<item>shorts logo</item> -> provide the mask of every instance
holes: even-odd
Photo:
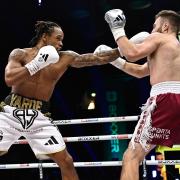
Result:
[[[3,132],[4,131],[0,130],[0,141],[2,141],[3,137]]]
[[[33,123],[35,119],[38,115],[38,111],[31,109],[15,109],[13,112],[13,116],[20,121],[21,124],[24,129],[28,129]]]
[[[59,144],[57,140],[52,136],[50,138],[44,145],[50,145]]]

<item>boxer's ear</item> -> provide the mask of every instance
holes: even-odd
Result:
[[[43,33],[42,38],[43,42],[46,42],[47,40],[47,34],[45,33]]]
[[[166,20],[163,24],[162,28],[162,32],[168,32],[169,28],[169,24]]]

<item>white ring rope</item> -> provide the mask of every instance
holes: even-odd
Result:
[[[54,124],[59,125],[79,124],[98,123],[114,122],[137,121],[139,117],[140,116],[123,116],[125,117],[120,116],[122,117],[118,117],[98,118],[82,119],[62,120],[57,120],[53,121]],[[122,134],[118,135],[109,135],[89,136],[69,137],[65,137],[63,138],[65,142],[73,142],[92,141],[114,140],[116,139],[120,140],[121,139],[130,139],[132,138],[132,134]],[[25,163],[23,164],[0,164],[0,169],[22,169],[33,168],[37,168],[41,167],[42,168],[55,168],[59,166],[55,163]],[[77,167],[89,167],[110,166],[122,166],[122,161],[101,161],[97,162],[74,162],[74,166]],[[145,160],[145,165],[180,165],[180,160]],[[28,144],[27,140],[26,139],[22,139],[17,141],[13,144]]]
[[[132,134],[120,134],[118,135],[108,135],[92,136],[87,136],[71,137],[63,137],[64,141],[67,142],[75,142],[90,141],[98,141],[109,140],[113,140],[117,139],[119,140],[126,139],[130,139],[132,138]],[[15,144],[28,144],[28,141],[25,139],[21,139],[23,140],[19,140],[14,143]]]
[[[42,167],[43,168],[54,168],[59,166],[55,163],[26,163],[24,164],[0,164],[0,169],[24,169],[35,168],[39,168],[40,164]],[[96,162],[74,162],[74,166],[77,167],[92,167],[109,166],[122,166],[122,161],[100,161]],[[150,160],[146,160],[146,165],[180,165],[180,160]]]
[[[79,124],[97,123],[115,122],[136,121],[138,120],[138,116],[119,116],[121,117],[116,117],[98,118],[81,119],[63,120],[59,120],[53,121],[54,124],[59,125]],[[132,134],[124,134],[120,135],[107,135],[93,136],[89,136],[71,137],[65,137],[63,138],[65,142],[71,142],[88,141],[101,141],[105,140],[124,139],[130,139],[132,138]],[[22,139],[24,140],[19,140],[14,143],[15,144],[28,144],[27,140]]]
[[[77,124],[82,124],[95,123],[99,123],[114,122],[120,122],[133,121],[137,121],[139,116],[122,116],[118,117],[114,117],[98,118],[94,118],[84,119],[80,119],[64,120],[54,120],[53,123],[57,125],[62,125]]]

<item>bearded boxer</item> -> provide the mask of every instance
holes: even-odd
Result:
[[[180,44],[177,37],[179,31],[180,15],[174,11],[168,10],[161,10],[155,17],[152,33],[140,44],[136,44],[128,40],[124,29],[126,21],[123,11],[119,9],[113,9],[105,13],[105,19],[109,25],[114,38],[121,52],[129,62],[135,62],[147,56],[147,63],[141,68],[129,68],[128,70],[132,75],[139,74],[143,77],[149,75],[150,77],[150,82],[152,86],[150,94],[150,97],[142,108],[142,112],[140,118],[133,134],[133,136],[129,145],[123,156],[123,165],[120,178],[122,180],[139,180],[139,164],[150,151],[153,148],[157,145],[161,145],[171,147],[175,144],[180,144],[180,133],[179,129],[180,125],[180,72]],[[125,69],[127,64],[122,67]]]
[[[119,53],[118,49],[96,54],[91,53],[80,55],[72,51],[60,51],[63,45],[62,41],[63,41],[64,34],[60,26],[54,22],[44,21],[38,21],[35,27],[36,36],[31,41],[32,48],[15,49],[10,53],[8,63],[5,69],[5,81],[8,86],[11,87],[11,92],[1,104],[0,120],[1,118],[0,129],[1,136],[0,143],[0,154],[2,155],[6,153],[10,147],[19,137],[24,136],[27,140],[33,151],[36,156],[41,159],[48,156],[57,163],[61,170],[61,175],[63,180],[77,180],[79,179],[73,164],[73,159],[67,150],[63,139],[60,133],[49,117],[49,102],[55,86],[58,81],[70,66],[78,68],[87,66],[107,64],[119,57]]]

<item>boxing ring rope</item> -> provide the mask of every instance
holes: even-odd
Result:
[[[119,122],[136,121],[137,121],[139,117],[140,116],[122,116],[118,117],[114,117],[98,118],[80,119],[62,120],[55,120],[52,122],[56,125],[63,125],[80,124],[98,123]],[[67,142],[92,141],[97,141],[110,140],[119,139],[117,140],[124,139],[131,139],[132,135],[133,134],[120,134],[118,135],[107,135],[93,136],[89,136],[71,137],[63,137],[64,141]],[[19,140],[14,143],[15,144],[28,144],[28,142],[27,141],[23,139],[24,140]]]
[[[139,118],[139,116],[121,116],[119,117],[114,117],[98,118],[94,118],[84,119],[80,119],[64,120],[54,120],[53,123],[57,125],[63,125],[78,124],[83,124],[96,123],[100,123],[115,122],[122,122],[133,121],[137,121]]]
[[[67,142],[75,142],[90,141],[99,141],[108,140],[112,140],[119,139],[117,140],[127,139],[131,139],[132,135],[133,134],[120,134],[118,135],[108,135],[92,136],[86,136],[70,137],[63,137],[64,141]],[[14,143],[15,144],[28,144],[27,140],[23,139],[21,140],[19,140]]]
[[[139,118],[139,116],[122,116],[120,117],[116,117],[98,118],[82,119],[62,120],[55,120],[52,122],[56,125],[63,125],[80,124],[99,123],[118,122],[137,121]],[[68,137],[63,137],[64,141],[67,142],[73,142],[92,141],[116,140],[115,139],[121,140],[126,139],[130,139],[132,138],[132,134],[119,134],[117,135],[109,135],[89,136]],[[58,167],[56,163],[42,163],[40,160],[39,163],[33,163],[13,164],[0,164],[0,169],[24,169],[35,168],[39,168],[39,175],[40,179],[43,179],[43,168],[56,168]],[[110,166],[122,166],[122,161],[100,161],[96,162],[74,162],[74,166],[77,167],[89,167]],[[180,160],[148,160],[144,159],[144,161],[140,164],[143,165],[144,170],[146,170],[145,167],[147,165],[180,165]],[[23,139],[21,139],[17,141],[13,144],[28,144],[27,140]]]
[[[39,164],[40,166],[41,164],[42,168],[58,168],[58,165],[55,163],[26,163],[22,164],[0,164],[0,169],[24,169],[39,168]],[[74,162],[74,166],[77,167],[100,167],[117,166],[122,166],[122,161],[99,161],[95,162]],[[146,160],[146,165],[180,165],[180,160],[152,160]]]

